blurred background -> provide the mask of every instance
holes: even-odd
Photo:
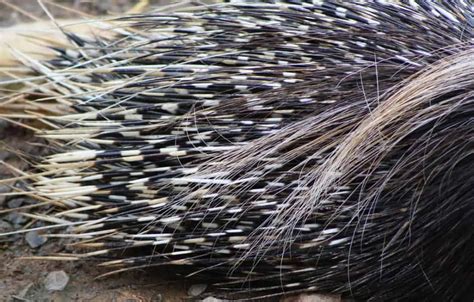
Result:
[[[46,6],[56,18],[75,18],[88,15],[96,16],[107,15],[118,15],[124,13],[139,13],[151,7],[155,7],[172,6],[178,4],[181,6],[188,4],[201,2],[206,3],[217,2],[212,0],[197,1],[187,0],[42,0],[41,2]],[[30,21],[34,18],[46,19],[46,14],[36,0],[0,0],[0,27],[4,27],[9,26],[23,22]]]

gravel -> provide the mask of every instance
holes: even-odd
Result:
[[[63,271],[54,271],[49,273],[44,281],[44,285],[47,290],[50,291],[62,291],[67,285],[69,281],[69,276]]]
[[[44,244],[47,240],[47,238],[39,235],[36,231],[32,231],[27,233],[26,232],[25,239],[30,247],[33,248],[37,248]]]
[[[188,290],[188,295],[193,296],[191,297],[196,297],[204,293],[207,288],[207,284],[194,284],[193,286],[192,284]]]

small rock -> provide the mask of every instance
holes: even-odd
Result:
[[[204,299],[203,298],[202,302],[225,302],[228,300],[224,300],[213,297],[208,297]]]
[[[0,220],[0,233],[5,233],[9,232],[13,230],[13,226],[8,222],[3,220]]]
[[[188,290],[188,295],[194,297],[196,297],[200,295],[206,291],[207,285],[205,284],[194,284],[193,286],[192,284]]]
[[[36,231],[30,231],[32,232],[28,232],[25,236],[25,239],[31,248],[37,248],[42,245],[47,241],[47,238],[39,235]]]
[[[1,128],[5,128],[9,125],[8,121],[1,119],[0,120],[0,130]]]
[[[294,296],[284,297],[279,301],[282,302],[340,302],[342,301],[340,296],[338,295],[322,294],[301,294]]]
[[[11,208],[18,208],[23,204],[24,200],[23,198],[15,198],[8,201],[8,207]]]
[[[4,202],[5,201],[7,196],[1,194],[6,193],[7,193],[11,191],[10,187],[6,185],[0,185],[0,206],[2,206]]]
[[[10,152],[6,151],[0,151],[0,160],[5,160],[9,158],[11,154]]]
[[[10,187],[8,185],[2,184],[0,186],[0,193],[7,193],[11,191]]]
[[[151,302],[162,302],[163,300],[163,298],[161,294],[159,294],[155,295],[153,298],[152,296]]]
[[[7,220],[12,223],[15,227],[19,226],[23,224],[27,221],[27,218],[24,216],[16,212],[11,212],[4,218]]]
[[[25,183],[21,181],[17,181],[14,185],[14,187],[19,189],[23,191],[27,191],[27,189],[28,189],[26,184]]]
[[[69,276],[63,271],[53,271],[48,274],[44,282],[45,288],[49,291],[62,291],[67,285],[69,281]]]

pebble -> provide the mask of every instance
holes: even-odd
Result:
[[[25,236],[25,239],[31,248],[37,248],[44,244],[47,240],[47,238],[39,235],[36,231],[30,231],[32,232],[28,232]]]
[[[204,299],[203,298],[202,302],[227,302],[227,300],[224,300],[213,297],[208,297]]]
[[[5,128],[9,125],[9,122],[5,120],[1,119],[0,120],[0,129]]]
[[[4,184],[0,184],[0,193],[7,193],[11,191],[10,187],[9,186]]]
[[[49,273],[44,281],[44,285],[47,290],[50,291],[62,291],[67,285],[69,281],[69,276],[63,271],[54,271]]]
[[[5,201],[7,196],[1,194],[3,193],[7,193],[11,191],[10,187],[6,185],[0,185],[0,206],[2,206],[4,202]]]
[[[0,160],[5,160],[9,158],[11,154],[10,152],[6,151],[0,151]]]
[[[17,227],[23,224],[27,221],[27,218],[24,216],[16,212],[11,212],[4,218],[7,220],[12,223],[15,227]]]
[[[8,201],[8,207],[11,208],[19,208],[24,202],[24,198],[15,198]]]
[[[19,189],[23,191],[27,191],[28,189],[26,183],[19,181],[17,181],[14,185],[14,187]]]
[[[13,226],[8,222],[4,220],[0,220],[0,233],[5,233],[9,232],[13,230]]]
[[[301,294],[294,296],[284,297],[279,301],[282,302],[340,302],[342,301],[340,296],[338,295],[322,294]]]
[[[204,293],[207,288],[207,284],[193,284],[195,285],[191,285],[188,290],[188,295],[194,297],[196,297]]]

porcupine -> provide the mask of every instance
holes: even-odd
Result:
[[[333,292],[363,300],[393,300],[472,299],[473,263],[473,86],[473,3],[464,1],[435,4],[421,1],[398,2],[276,1],[254,2],[239,1],[185,12],[132,15],[114,20],[120,25],[112,38],[87,38],[64,32],[77,47],[55,49],[57,58],[41,62],[22,60],[47,81],[44,91],[70,104],[75,113],[41,118],[55,128],[39,134],[53,143],[58,150],[38,165],[31,191],[66,207],[50,217],[36,216],[67,229],[56,236],[83,239],[79,246],[93,251],[68,255],[65,259],[94,259],[118,271],[168,265],[187,267],[191,271],[226,279],[213,285],[216,289],[259,296],[307,291]]]

